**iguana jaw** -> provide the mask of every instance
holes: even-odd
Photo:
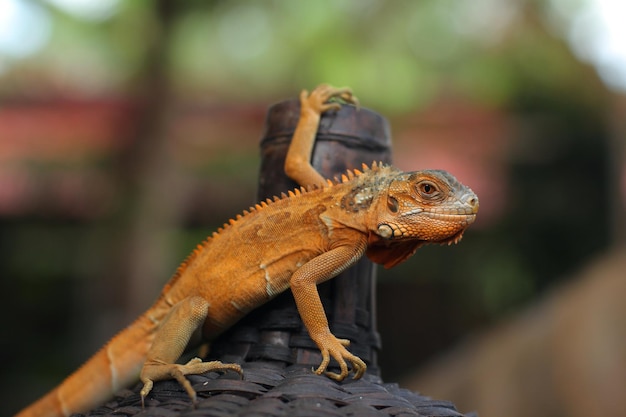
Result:
[[[441,245],[447,245],[449,246],[453,244],[456,244],[462,240],[463,235],[465,231],[465,229],[455,235],[451,237],[448,239],[438,242]]]

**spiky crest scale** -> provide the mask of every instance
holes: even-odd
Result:
[[[326,179],[326,185],[320,186],[316,184],[308,187],[301,187],[290,190],[286,195],[283,191],[280,196],[275,196],[271,199],[269,198],[256,204],[247,210],[243,210],[242,214],[237,214],[234,219],[230,219],[208,237],[200,244],[199,243],[178,267],[166,287],[171,287],[187,268],[211,242],[231,226],[253,212],[261,210],[268,207],[274,203],[286,199],[295,198],[316,190],[330,188],[338,184],[348,182],[368,171],[378,171],[386,167],[384,163],[375,161],[369,166],[363,162],[362,167],[362,171],[357,169],[347,170],[345,174],[342,174],[339,180],[336,176],[334,180]]]

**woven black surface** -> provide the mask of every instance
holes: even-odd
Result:
[[[139,395],[139,385],[133,390],[123,390],[111,401],[84,416],[100,416],[225,417],[241,416],[250,417],[320,417],[347,416],[364,417],[403,416],[431,416],[446,417],[462,416],[450,402],[436,401],[399,387],[395,384],[385,384],[375,375],[367,374],[360,380],[348,379],[342,383],[338,383],[324,376],[315,375],[310,368],[299,365],[286,366],[281,362],[258,361],[243,364],[244,376],[241,380],[236,373],[195,375],[188,377],[198,394],[198,405],[194,408],[186,393],[176,381],[157,382],[146,400],[146,408],[142,410]]]

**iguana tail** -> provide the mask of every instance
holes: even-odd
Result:
[[[84,412],[102,403],[110,398],[112,394],[136,381],[153,339],[157,324],[156,320],[151,320],[150,310],[114,337],[77,370],[69,376],[58,386],[30,406],[18,413],[15,417],[67,417],[73,413]]]

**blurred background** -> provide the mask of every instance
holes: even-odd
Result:
[[[395,165],[404,170],[446,168],[480,195],[481,212],[461,244],[453,247],[426,247],[399,268],[379,272],[378,310],[383,349],[380,361],[384,379],[434,397],[454,401],[462,412],[477,410],[482,417],[626,415],[626,306],[621,299],[626,292],[626,25],[626,7],[621,0],[443,0],[243,1],[1,0],[0,7],[0,404],[11,413],[50,389],[153,301],[164,283],[190,250],[224,221],[253,203],[259,166],[258,147],[268,106],[324,82],[353,89],[363,105],[388,117],[392,128]]]

